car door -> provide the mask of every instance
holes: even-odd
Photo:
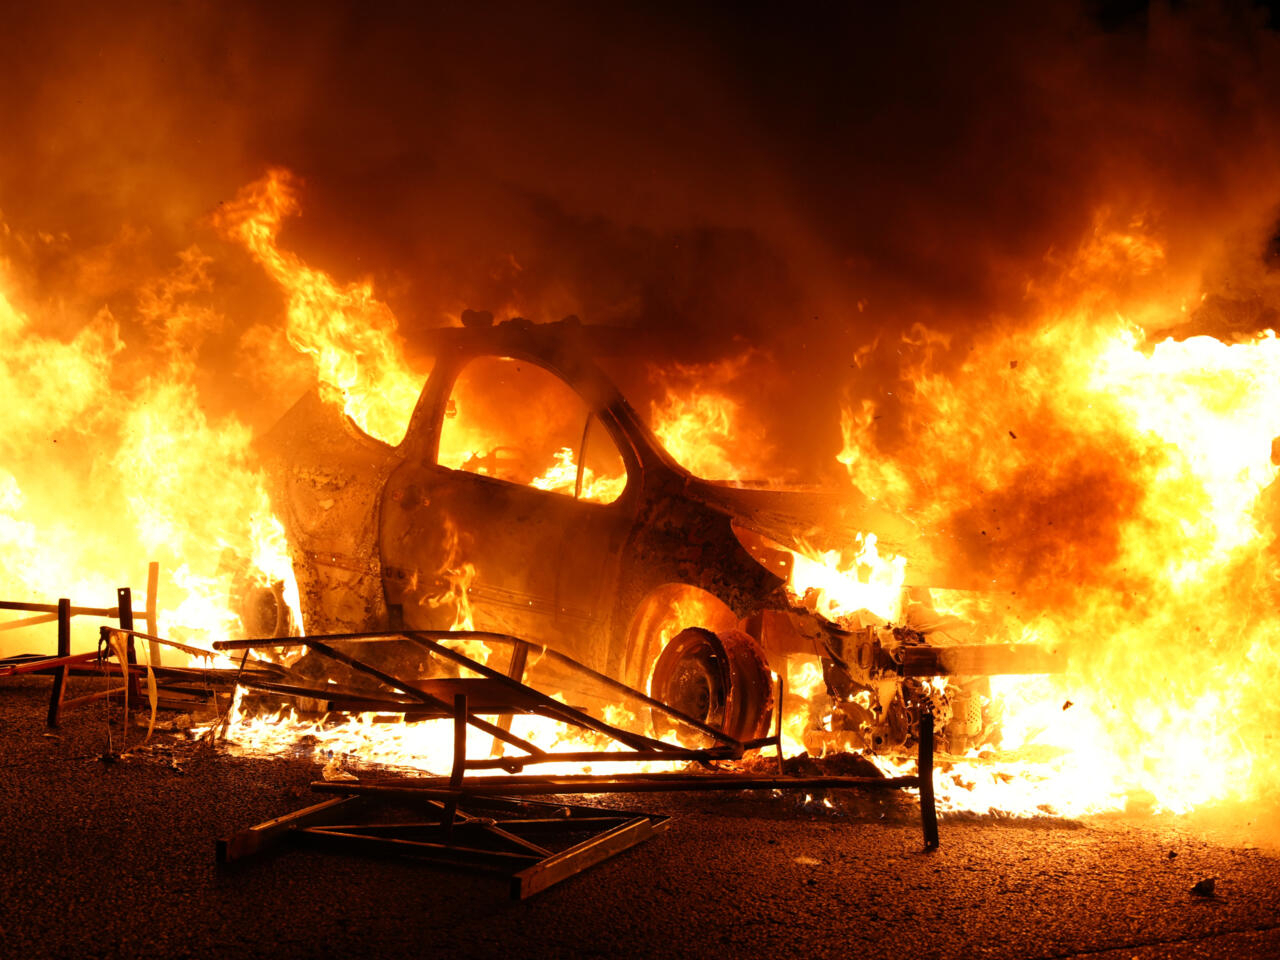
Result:
[[[388,477],[381,510],[381,546],[388,601],[410,627],[442,629],[471,625],[549,644],[592,665],[603,665],[605,633],[617,576],[619,554],[633,520],[635,496],[629,495],[626,468],[612,438],[580,396],[555,374],[529,361],[488,356],[472,359],[460,369],[441,415],[438,450],[407,459]]]

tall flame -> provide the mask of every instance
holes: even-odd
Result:
[[[851,403],[844,413],[846,444],[841,456],[857,486],[923,518],[964,545],[951,560],[979,571],[995,586],[987,624],[993,639],[1033,640],[1072,651],[1066,677],[995,683],[1004,707],[1005,747],[1055,746],[1061,749],[1047,793],[1062,811],[1114,806],[1140,796],[1159,807],[1181,811],[1215,799],[1256,799],[1276,789],[1280,774],[1270,746],[1280,715],[1274,691],[1280,675],[1274,440],[1280,433],[1280,349],[1273,331],[1232,344],[1201,336],[1150,344],[1134,319],[1178,318],[1186,294],[1163,302],[1146,300],[1125,316],[1108,292],[1120,275],[1160,268],[1163,248],[1138,219],[1121,231],[1098,231],[1066,268],[1062,286],[1042,293],[1046,317],[1031,329],[997,330],[978,340],[958,368],[944,376],[945,339],[917,329],[901,348],[915,357],[899,384],[910,453],[896,453],[877,444],[876,403]]]
[[[313,358],[321,385],[340,394],[346,414],[369,435],[395,445],[403,437],[424,379],[406,363],[398,335],[396,319],[388,307],[374,296],[372,284],[366,281],[340,284],[327,274],[303,263],[297,255],[279,248],[277,239],[284,220],[300,212],[295,180],[287,170],[273,169],[263,178],[243,188],[234,200],[222,208],[215,220],[226,234],[239,240],[287,294],[287,335],[292,346]]]
[[[64,595],[89,606],[113,606],[116,586],[134,584],[136,607],[144,602],[138,590],[150,559],[163,568],[158,627],[169,636],[190,642],[221,637],[239,627],[233,599],[240,583],[293,582],[282,528],[273,516],[249,447],[251,431],[233,416],[212,417],[200,392],[198,354],[204,339],[223,324],[223,317],[200,301],[210,288],[208,257],[194,247],[182,252],[167,273],[139,280],[130,314],[130,343],[123,338],[121,321],[106,307],[78,321],[79,332],[68,340],[41,333],[51,318],[18,308],[18,297],[31,297],[38,312],[54,309],[24,293],[24,282],[0,259],[0,327],[10,345],[0,357],[0,394],[7,414],[0,426],[0,539],[7,560],[0,575],[0,597],[48,602]],[[48,641],[13,635],[4,640],[18,649],[46,649]],[[76,622],[76,645],[95,642],[94,624]]]

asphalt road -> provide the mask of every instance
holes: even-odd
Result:
[[[1105,819],[1078,822],[942,817],[940,850],[923,853],[914,805],[909,800],[843,802],[835,813],[788,799],[714,795],[655,795],[614,799],[613,805],[676,815],[668,831],[529,900],[513,903],[502,880],[405,863],[290,850],[228,869],[215,864],[215,839],[314,802],[318,763],[235,759],[173,741],[115,764],[101,759],[107,745],[105,712],[91,706],[69,716],[57,736],[46,736],[43,716],[48,680],[0,681],[0,957],[605,957],[975,957],[1224,958],[1280,956],[1280,856],[1216,829],[1183,818]],[[1206,877],[1216,881],[1212,897],[1191,892]]]

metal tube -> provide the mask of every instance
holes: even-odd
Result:
[[[0,678],[31,673],[37,673],[52,669],[91,662],[97,659],[99,654],[95,651],[60,657],[34,659],[23,663],[0,667]]]
[[[400,690],[412,698],[448,713],[450,706],[438,698],[423,692],[404,681],[316,640],[304,639],[305,644],[311,649],[377,679],[391,687]],[[469,717],[468,722],[473,726],[533,755],[541,755],[544,751],[531,743],[477,717]]]
[[[57,613],[59,609],[59,604],[48,604],[6,601],[0,601],[0,610],[11,610],[31,612]],[[73,616],[82,615],[115,618],[118,614],[118,608],[108,608],[78,607],[72,606],[69,613]]]
[[[925,850],[933,850],[938,847],[939,841],[933,779],[934,731],[934,719],[931,708],[926,704],[920,708],[918,765],[917,765],[920,794],[921,818]]]
[[[141,639],[171,647],[186,653],[203,658],[213,658],[209,650],[195,647],[132,628],[102,626],[101,631],[115,631],[127,634],[131,637]],[[255,661],[257,664],[283,670],[274,664],[265,664],[260,661]],[[218,641],[213,644],[215,650],[224,649]],[[253,649],[250,647],[232,647],[227,649]]]
[[[844,776],[832,777],[763,777],[729,774],[690,775],[686,774],[622,774],[610,777],[597,776],[543,777],[518,776],[465,779],[456,791],[449,787],[447,778],[425,778],[419,781],[424,786],[410,786],[399,784],[318,781],[311,784],[311,789],[320,792],[430,798],[456,796],[591,794],[705,791],[850,789],[888,790],[920,787],[920,780],[916,776],[877,778]]]
[[[47,613],[36,616],[8,622],[0,623],[0,631],[8,631],[55,621],[59,618],[57,613]]]
[[[621,691],[650,707],[655,708],[722,743],[738,748],[742,744],[724,733],[604,674],[598,672],[556,651],[539,644],[506,634],[486,631],[447,631],[417,630],[416,631],[351,633],[318,635],[314,637],[301,636],[215,641],[212,645],[215,650],[222,651],[253,649],[264,647],[282,647],[305,646],[312,640],[361,642],[379,640],[387,641],[413,638],[436,640],[451,639],[466,639],[515,645],[525,645],[527,649],[567,665],[610,688]]]
[[[517,683],[501,673],[475,661],[415,631],[403,631],[404,637],[487,678],[495,681],[508,689],[514,689],[574,723],[593,729],[635,749],[676,750],[681,748],[623,730],[559,702],[548,696],[525,685]]]
[[[705,762],[715,760],[736,759],[728,753],[703,750],[661,751],[646,750],[642,751],[597,751],[549,752],[537,757],[504,757],[467,761],[468,770],[499,769],[514,772],[530,764],[558,762],[571,763],[598,763],[656,761],[679,762]]]
[[[68,673],[68,667],[65,663],[55,671],[47,717],[47,727],[57,727],[60,720],[60,714],[63,704]],[[58,601],[57,614],[58,623],[57,632],[57,654],[60,659],[70,657],[70,635],[71,607],[70,600],[65,598]]]

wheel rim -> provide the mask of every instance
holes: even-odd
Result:
[[[651,696],[679,711],[738,740],[756,739],[768,731],[774,700],[772,678],[763,655],[754,639],[742,631],[733,630],[718,634],[704,628],[692,627],[681,631],[667,644],[655,665],[650,686]],[[670,733],[675,725],[664,712],[653,710],[654,727],[660,736]]]

